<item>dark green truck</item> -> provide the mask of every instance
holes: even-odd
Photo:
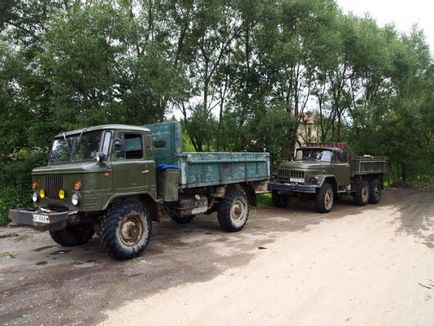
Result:
[[[287,207],[290,196],[298,196],[302,198],[315,200],[317,212],[326,213],[331,211],[335,198],[344,194],[351,194],[356,205],[362,206],[370,203],[375,204],[380,201],[383,187],[383,179],[388,167],[388,157],[374,157],[369,155],[359,156],[354,156],[350,147],[343,143],[313,143],[296,150],[296,158],[292,161],[283,162],[280,166],[277,173],[268,184],[268,189],[272,192],[273,204],[277,207]]]
[[[54,138],[47,166],[34,169],[32,173],[32,199],[35,206],[33,210],[15,209],[9,211],[9,218],[19,224],[26,225],[42,231],[49,231],[53,240],[63,246],[72,246],[86,243],[96,233],[100,236],[109,254],[118,259],[130,259],[141,254],[150,240],[152,220],[159,220],[160,215],[167,214],[177,223],[189,223],[197,214],[208,214],[217,210],[218,221],[223,231],[240,231],[248,220],[249,204],[256,205],[256,193],[267,192],[267,183],[270,173],[270,157],[268,153],[204,153],[182,152],[181,131],[179,124],[168,122],[141,127],[125,125],[104,125],[59,134]]]

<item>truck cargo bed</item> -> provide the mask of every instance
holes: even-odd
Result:
[[[364,156],[352,156],[352,162],[351,166],[352,170],[352,175],[380,174],[386,173],[388,168],[388,157],[375,157],[366,155]]]
[[[267,180],[270,173],[270,153],[253,153],[241,152],[237,153],[215,152],[189,152],[187,153],[181,153],[179,160],[180,164],[180,186],[183,188],[190,188],[237,183]]]

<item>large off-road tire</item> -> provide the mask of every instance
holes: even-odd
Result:
[[[289,200],[289,195],[281,194],[278,193],[278,191],[274,190],[272,192],[272,202],[274,206],[280,208],[284,208],[288,206]]]
[[[357,185],[356,191],[354,194],[353,199],[353,203],[356,205],[360,206],[364,206],[369,203],[370,193],[370,186],[368,181],[364,179],[362,179]]]
[[[322,187],[318,190],[316,194],[315,199],[316,210],[321,213],[327,213],[331,211],[333,206],[334,200],[334,194],[333,187],[332,185],[328,183],[324,183]]]
[[[178,214],[170,214],[170,217],[175,223],[180,224],[187,224],[191,222],[195,217],[195,215],[183,216],[182,217],[177,215]]]
[[[381,182],[377,179],[375,179],[370,182],[370,184],[369,203],[374,204],[376,204],[380,202],[382,193],[382,187]]]
[[[241,191],[237,190],[229,191],[220,203],[218,209],[218,220],[221,228],[225,231],[231,232],[235,232],[239,231],[244,227],[247,222],[249,213],[249,206],[247,197],[245,193]]]
[[[123,201],[109,209],[103,222],[101,234],[104,245],[110,256],[120,260],[130,259],[138,256],[144,251],[149,242],[151,235],[152,225],[150,213],[141,202],[135,201]]]
[[[83,244],[87,242],[91,239],[95,232],[94,231],[93,225],[89,224],[81,224],[77,225],[73,225],[69,226],[65,229],[57,231],[49,231],[51,237],[54,241],[62,246],[67,247],[75,246]]]

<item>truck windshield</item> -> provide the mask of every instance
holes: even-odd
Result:
[[[332,161],[333,153],[331,150],[323,149],[298,149],[297,151],[296,160],[299,161],[303,160],[312,161],[330,162]]]
[[[76,134],[60,138],[55,138],[52,145],[49,155],[49,163],[54,163],[76,161],[93,160],[100,147],[102,132],[103,131],[99,130],[98,131],[84,132],[81,134]]]

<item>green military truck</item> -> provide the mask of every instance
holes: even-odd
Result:
[[[207,214],[217,210],[218,222],[223,230],[232,232],[241,230],[247,222],[250,204],[255,205],[257,193],[267,192],[267,183],[270,173],[270,153],[208,153],[182,152],[181,128],[178,123],[168,122],[141,127],[125,125],[103,125],[59,134],[54,138],[47,166],[34,169],[32,173],[32,199],[35,206],[33,210],[15,209],[9,211],[9,218],[19,224],[26,225],[42,231],[48,231],[54,241],[63,246],[72,246],[86,243],[96,233],[100,236],[109,254],[118,259],[129,259],[140,255],[148,244],[151,234],[152,220],[158,221],[161,214],[167,214],[177,223],[189,223],[197,214]]]
[[[322,213],[329,213],[332,209],[336,197],[345,194],[351,194],[356,205],[362,206],[370,203],[375,204],[380,201],[383,187],[383,179],[388,167],[388,157],[374,157],[369,155],[359,156],[354,156],[350,147],[343,143],[312,143],[297,149],[295,159],[281,164],[277,173],[268,184],[268,188],[272,193],[273,204],[277,207],[287,207],[290,196],[298,196],[304,199],[315,200],[316,210]]]

